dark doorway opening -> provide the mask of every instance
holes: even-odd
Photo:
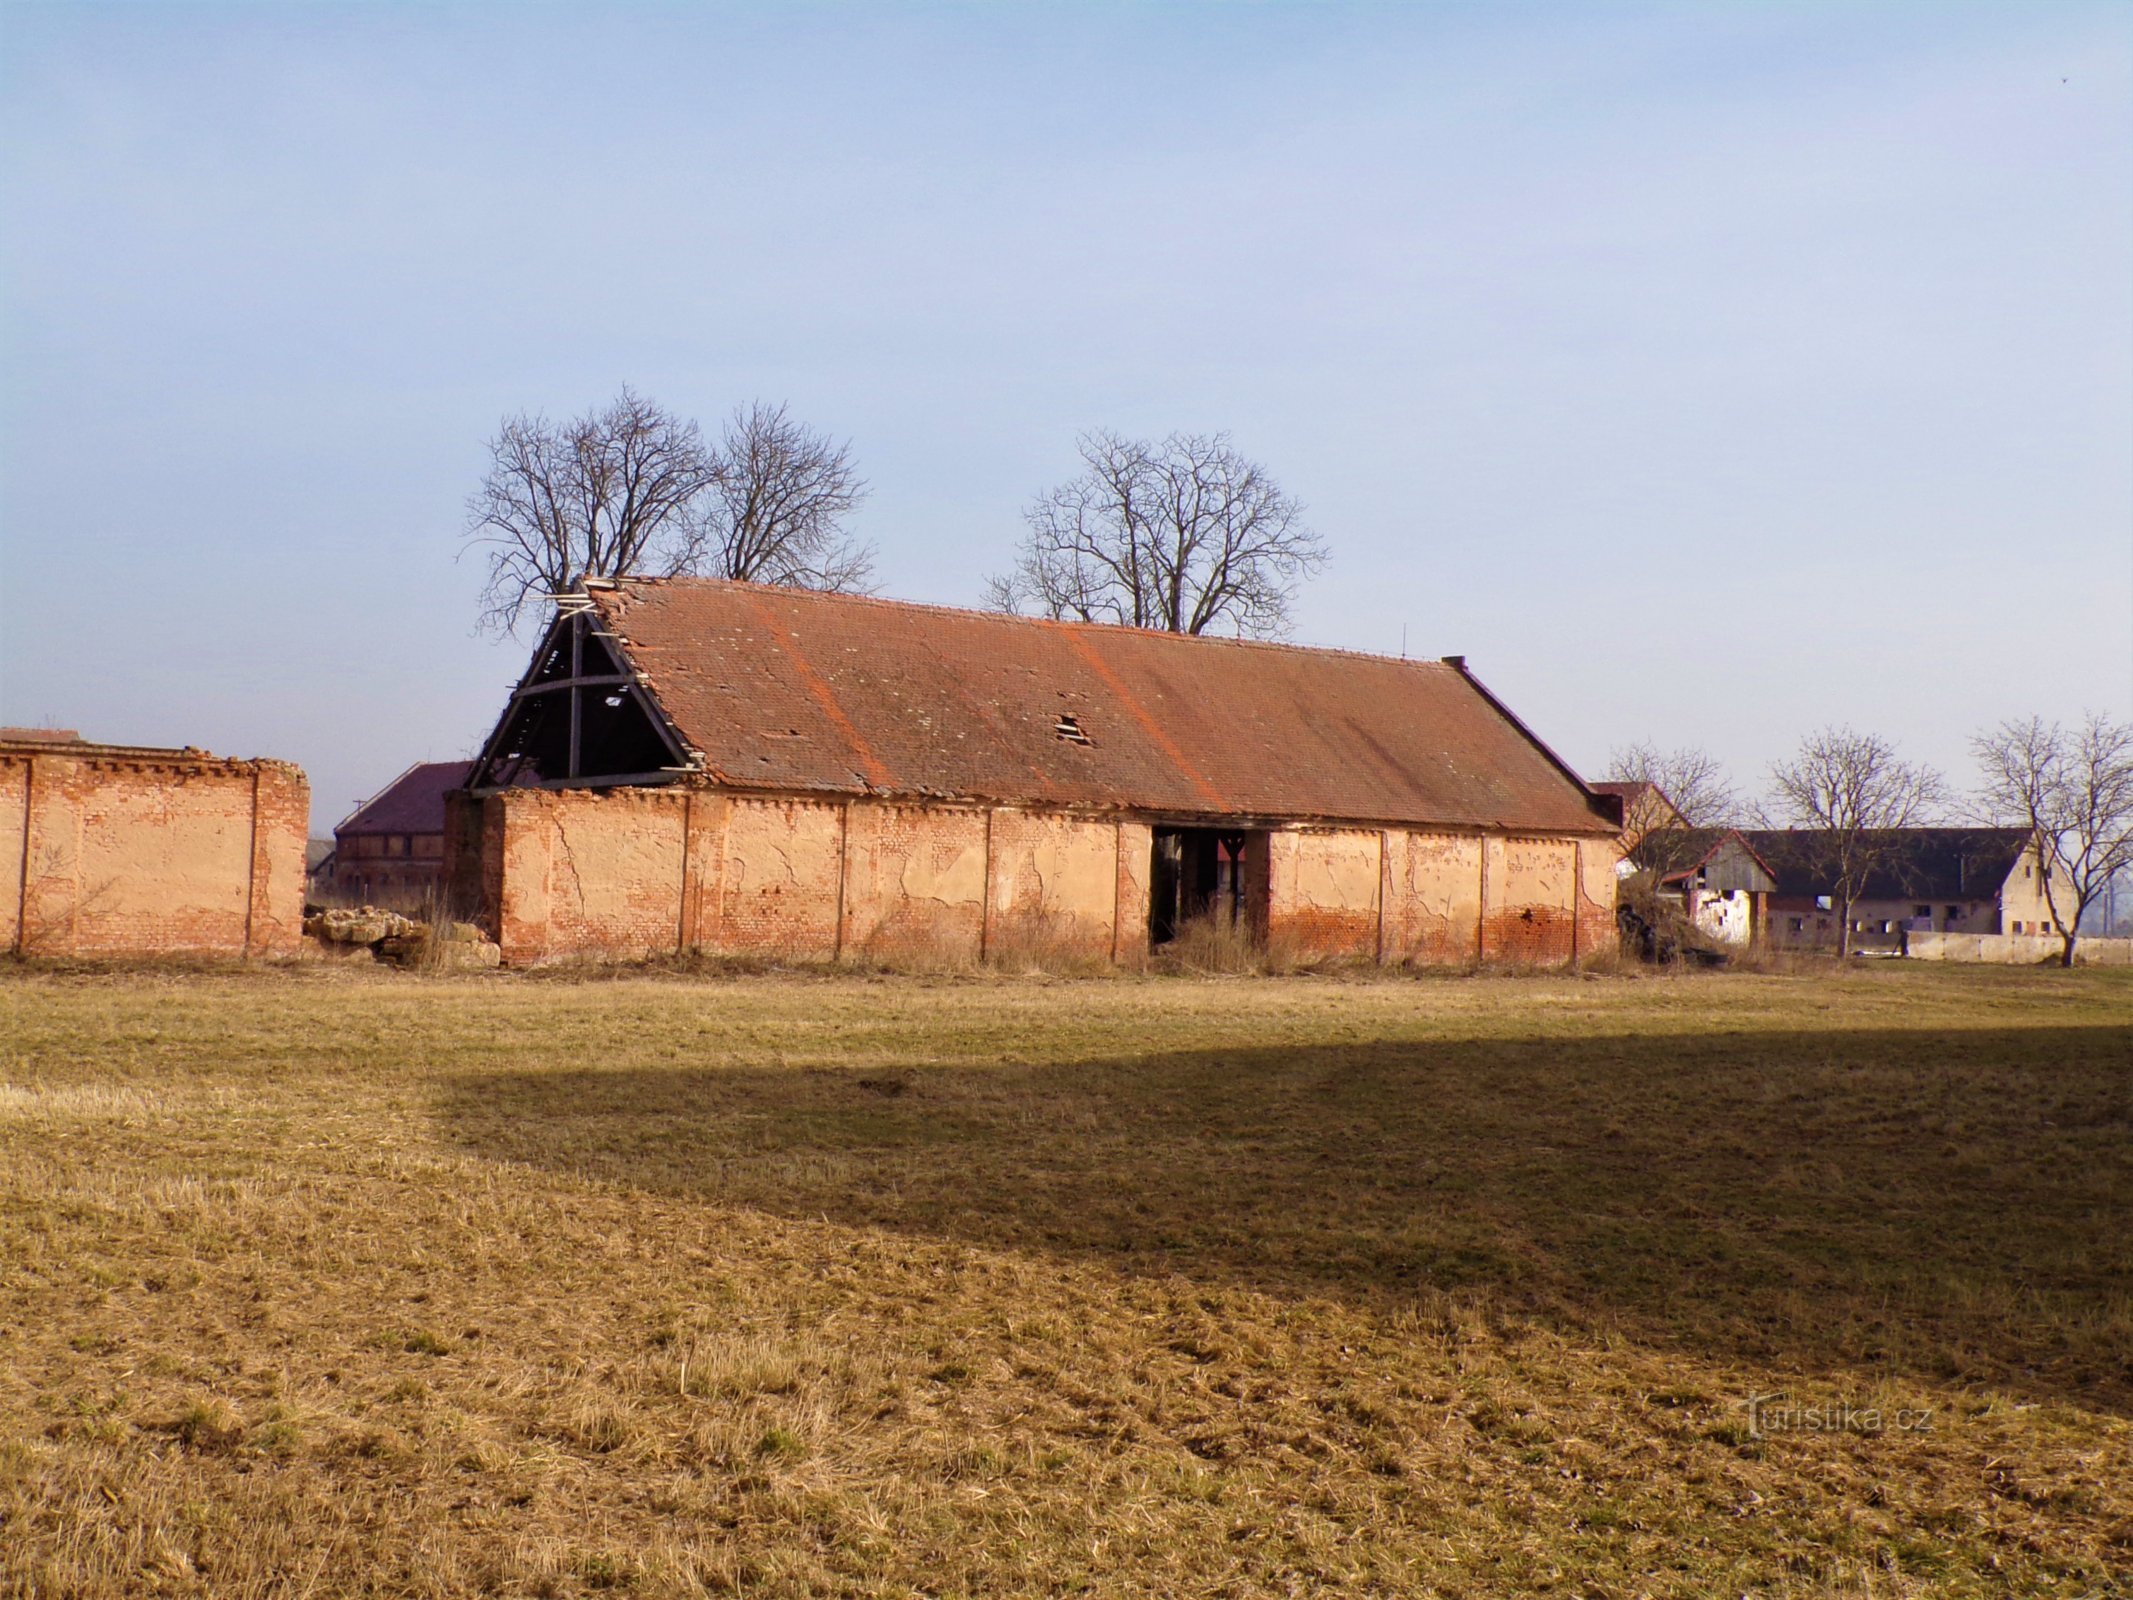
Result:
[[[1188,923],[1204,919],[1223,929],[1242,929],[1255,938],[1264,932],[1267,892],[1267,834],[1262,831],[1159,827],[1153,830],[1149,928],[1151,945],[1169,944]]]

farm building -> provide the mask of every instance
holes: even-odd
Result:
[[[1649,833],[1630,854],[1631,864],[1653,874],[1659,894],[1678,902],[1689,921],[1717,943],[1741,946],[1764,943],[1768,937],[1771,899],[1778,887],[1776,876],[1741,831],[1728,828],[1691,829],[1676,827]]]
[[[2059,931],[2046,900],[2034,835],[2026,828],[1925,827],[1872,834],[1878,857],[1851,909],[1853,946],[1866,949],[1901,949],[1907,932],[1934,932],[1989,935],[2050,935]],[[1789,948],[1829,947],[1838,943],[1835,875],[1824,836],[1805,830],[1750,830],[1741,836],[1775,875],[1770,925],[1773,942]],[[2070,890],[2061,886],[2061,904],[2071,904]]]
[[[0,856],[12,869],[14,893],[0,895],[0,946],[20,955],[107,955],[181,952],[238,955],[292,953],[301,937],[309,795],[304,774],[288,762],[218,758],[202,751],[107,745],[41,730],[0,729]]]
[[[1687,829],[1688,825],[1664,790],[1657,783],[1641,780],[1626,781],[1599,781],[1588,785],[1597,794],[1612,797],[1620,803],[1624,820],[1621,834],[1624,850],[1633,854],[1641,841],[1662,831]]]
[[[442,887],[446,793],[465,784],[473,762],[417,762],[335,827],[332,852],[312,871],[313,892],[326,899],[422,907]]]
[[[1040,948],[1133,962],[1202,918],[1307,952],[1349,952],[1387,962],[1567,962],[1613,944],[1619,805],[1594,794],[1454,658],[1429,662],[990,614],[709,580],[623,580],[567,597],[461,793],[454,796],[446,851],[454,898],[520,963],[573,955],[700,951],[830,959],[918,952],[980,959]]]

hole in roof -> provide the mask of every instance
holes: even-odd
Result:
[[[1071,715],[1061,715],[1055,725],[1055,734],[1060,740],[1086,746],[1093,742],[1079,723],[1077,718]]]

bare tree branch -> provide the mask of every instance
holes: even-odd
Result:
[[[1246,637],[1277,637],[1286,633],[1296,585],[1322,567],[1328,555],[1322,540],[1302,523],[1303,507],[1283,492],[1260,466],[1235,452],[1227,435],[1174,434],[1155,444],[1096,430],[1077,441],[1085,472],[1037,498],[1025,513],[1029,531],[1013,571],[987,579],[983,601],[996,609],[1197,634],[1220,627]]]
[[[865,592],[870,585],[873,551],[845,535],[841,522],[864,500],[867,490],[850,461],[849,448],[792,420],[784,407],[757,402],[735,412],[725,425],[701,522],[703,541],[717,575],[737,580],[846,592]]]
[[[560,425],[536,415],[506,418],[490,445],[490,471],[468,503],[466,549],[485,548],[489,566],[480,621],[487,631],[512,631],[530,607],[590,576],[671,576],[701,572],[750,581],[853,592],[868,588],[874,552],[844,535],[840,523],[866,496],[847,449],[791,420],[783,406],[752,405],[733,414],[716,449],[705,447],[698,427],[624,388],[612,404]]]
[[[1838,913],[1839,955],[1850,954],[1851,912],[1869,877],[1895,846],[1887,833],[1928,824],[1944,799],[1945,783],[1931,768],[1902,761],[1892,746],[1878,736],[1827,728],[1804,739],[1795,758],[1771,767],[1773,793],[1766,819],[1772,826],[1797,828],[1810,833],[1833,890],[1833,909]]]
[[[514,629],[529,606],[567,589],[581,577],[650,572],[668,575],[693,569],[700,555],[700,537],[691,508],[711,478],[712,464],[695,426],[624,388],[612,404],[560,425],[537,415],[508,417],[489,446],[491,461],[485,480],[468,502],[466,548],[486,547],[490,564],[480,624],[496,633]]]
[[[1684,829],[1702,829],[1734,825],[1739,813],[1738,794],[1716,757],[1699,748],[1684,747],[1666,752],[1645,741],[1612,751],[1606,775],[1608,781],[1648,784],[1664,797],[1665,805],[1648,795],[1624,809],[1624,853],[1660,879],[1688,864],[1686,842],[1676,843],[1669,837],[1682,831],[1673,823],[1676,816]]]
[[[2133,726],[2094,712],[2074,731],[2035,717],[2009,721],[1971,741],[1982,774],[1977,800],[1990,820],[2029,828],[2033,832],[2046,903],[2063,940],[2062,965],[2073,966],[2080,921],[2115,876],[2133,864]]]

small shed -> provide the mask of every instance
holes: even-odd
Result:
[[[1737,946],[1760,944],[1768,938],[1771,900],[1778,887],[1777,875],[1740,830],[1728,829],[1671,829],[1663,841],[1647,840],[1639,852],[1653,865],[1658,893],[1679,899],[1690,922],[1716,941]]]

